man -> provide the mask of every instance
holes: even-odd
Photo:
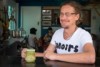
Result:
[[[57,30],[54,34],[50,43],[50,44],[46,50],[43,54],[36,53],[36,56],[42,56],[46,59],[52,60],[56,60],[68,62],[79,63],[87,63],[92,64],[90,63],[95,63],[95,51],[93,45],[92,37],[91,36],[88,32],[77,26],[79,23],[80,18],[81,14],[81,9],[80,5],[75,2],[71,1],[70,2],[66,2],[61,5],[60,12],[60,23],[62,27],[61,29]],[[23,50],[22,52],[22,56],[24,59],[25,55],[25,50]],[[55,49],[56,51],[58,53],[55,53]]]

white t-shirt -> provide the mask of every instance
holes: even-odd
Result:
[[[31,47],[35,47],[34,38],[37,36],[33,34],[30,34],[28,38],[29,46]]]
[[[92,43],[93,44],[92,38],[89,32],[88,32],[81,28],[77,28],[77,29],[70,38],[65,40],[63,37],[63,35],[64,29],[62,28],[58,30],[57,30],[54,34],[50,43],[53,45],[55,45],[57,53],[62,54],[67,54],[74,53],[78,53],[83,52],[83,48],[86,43]]]

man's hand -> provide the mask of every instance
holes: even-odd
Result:
[[[44,55],[44,59],[55,60],[57,54],[52,52],[45,52]]]
[[[21,57],[24,58],[26,57],[26,54],[27,48],[23,48],[25,49],[22,49],[21,53]]]

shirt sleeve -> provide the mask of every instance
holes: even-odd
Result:
[[[87,32],[83,34],[80,40],[81,40],[81,43],[83,47],[86,43],[90,43],[93,44],[93,41],[91,36],[89,32]]]
[[[57,32],[55,32],[52,37],[50,44],[51,44],[55,46],[56,45],[55,42],[57,38]]]

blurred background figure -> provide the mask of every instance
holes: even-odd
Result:
[[[47,34],[45,34],[44,38],[43,36],[44,44],[44,50],[47,48],[51,40],[53,34],[53,30],[52,27],[48,27],[47,31],[48,30]]]
[[[33,28],[32,29],[31,27],[30,32],[28,39],[29,46],[30,48],[34,48],[34,49],[38,50],[38,41],[36,35],[36,33],[37,29]]]

